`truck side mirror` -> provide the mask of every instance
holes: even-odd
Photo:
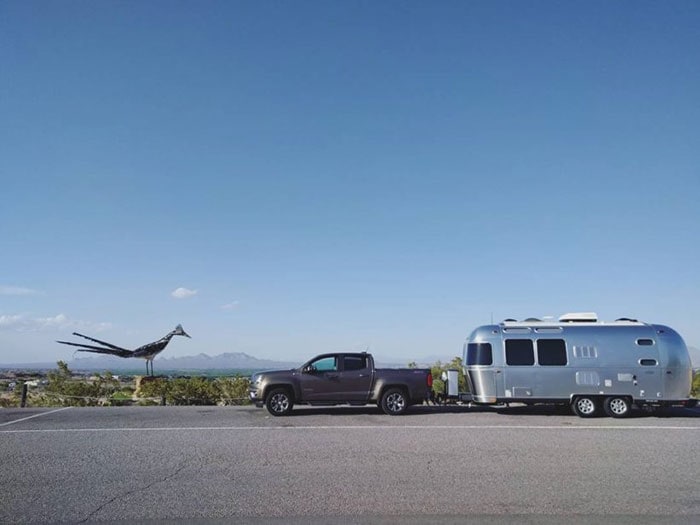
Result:
[[[315,369],[313,365],[308,365],[303,368],[303,373],[310,374],[314,373],[315,371]]]

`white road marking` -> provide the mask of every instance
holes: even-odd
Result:
[[[139,432],[208,431],[240,431],[263,430],[291,431],[298,430],[399,430],[428,430],[433,431],[442,429],[451,430],[519,430],[523,429],[534,430],[656,430],[699,431],[700,427],[694,426],[624,426],[620,425],[610,426],[562,426],[550,425],[546,426],[526,425],[425,425],[421,426],[369,425],[361,426],[236,426],[214,427],[138,427],[92,428],[40,429],[18,430],[2,430],[0,433],[38,433],[85,432]]]
[[[7,422],[0,424],[0,428],[1,427],[13,424],[31,419],[66,410],[73,407],[65,407],[59,409],[53,410],[46,412],[44,412],[23,418]]]

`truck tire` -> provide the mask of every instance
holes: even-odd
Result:
[[[389,388],[383,393],[380,405],[385,414],[392,415],[399,415],[404,413],[408,407],[408,402],[404,390],[400,388]]]
[[[631,404],[629,398],[622,396],[610,396],[605,399],[603,407],[606,414],[607,415],[614,418],[623,418],[629,416],[631,409]]]
[[[599,411],[598,404],[594,397],[585,395],[581,396],[575,396],[571,404],[572,411],[579,417],[586,418],[597,416]]]
[[[289,391],[285,388],[275,388],[266,395],[265,406],[269,413],[274,416],[285,416],[289,414],[293,407],[293,399]]]

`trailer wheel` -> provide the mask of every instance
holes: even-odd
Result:
[[[270,414],[274,416],[285,416],[289,414],[293,407],[293,400],[289,392],[286,388],[274,388],[266,397],[265,406]]]
[[[587,396],[575,396],[571,404],[572,411],[578,416],[584,418],[588,418],[596,416],[598,412],[598,406],[595,398]]]
[[[381,400],[381,407],[385,414],[392,415],[399,415],[405,412],[408,406],[408,403],[404,391],[399,388],[388,388],[383,394]]]
[[[605,399],[603,407],[606,414],[611,417],[616,418],[623,418],[628,416],[631,410],[631,403],[627,397],[612,396]]]

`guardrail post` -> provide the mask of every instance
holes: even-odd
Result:
[[[167,396],[163,395],[161,397],[161,406],[166,406],[166,397]]]
[[[21,398],[20,407],[25,409],[27,400],[28,387],[26,383],[22,383],[21,394]]]

